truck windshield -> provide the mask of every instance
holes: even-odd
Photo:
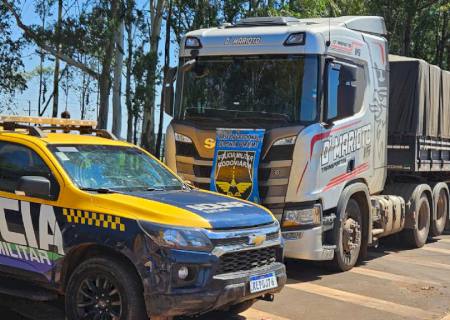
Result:
[[[174,175],[158,162],[137,148],[128,147],[97,145],[58,145],[49,147],[72,180],[80,189],[103,192],[110,190],[119,191],[137,191],[174,190],[183,189],[183,183]]]
[[[222,120],[243,119],[267,120],[285,122],[311,122],[317,119],[317,97],[318,57],[292,55],[284,56],[278,55],[276,56],[208,57],[199,57],[197,62],[191,70],[182,73],[181,96],[179,100],[180,107],[177,114],[178,119],[189,120],[194,120],[198,118],[205,118]]]

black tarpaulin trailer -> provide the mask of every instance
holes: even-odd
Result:
[[[427,172],[450,171],[450,72],[442,70],[438,67],[427,63],[423,60],[390,55],[390,84],[389,107],[388,142],[388,168],[392,171]]]

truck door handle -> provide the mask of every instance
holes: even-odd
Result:
[[[349,160],[349,161],[347,165],[347,172],[352,172],[354,170],[355,166],[355,161],[356,160],[353,159]]]

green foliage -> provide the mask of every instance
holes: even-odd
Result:
[[[175,0],[174,5],[174,16],[172,27],[179,41],[186,32],[196,29],[215,26],[224,22],[233,23],[242,18],[249,16],[291,16],[300,18],[319,17],[329,17],[349,15],[379,15],[385,18],[388,31],[388,37],[391,53],[417,57],[439,65],[445,68],[450,68],[450,28],[449,24],[450,8],[450,0],[326,0],[256,0],[245,1],[241,0],[219,1],[205,0],[201,1],[187,0]]]
[[[251,16],[291,16],[300,18],[341,16],[346,15],[378,15],[384,17],[388,31],[390,53],[413,56],[424,59],[445,68],[450,69],[450,0],[198,0],[171,0],[173,5],[171,29],[178,43],[189,30],[212,27],[227,23],[234,23],[240,19]],[[159,31],[152,37],[152,27],[149,3],[155,3],[159,1],[119,0],[119,12],[112,17],[111,0],[75,0],[70,4],[65,0],[60,42],[62,53],[100,74],[103,64],[107,65],[105,71],[106,75],[115,61],[105,63],[112,34],[116,32],[121,18],[125,21],[127,32],[126,40],[132,37],[132,43],[125,48],[129,83],[128,88],[125,92],[128,108],[135,124],[142,116],[142,112],[154,106],[154,92],[161,80],[161,53],[151,51],[152,41],[155,48],[155,39],[161,36]],[[26,87],[26,81],[40,73],[39,68],[24,74],[21,54],[25,41],[14,39],[11,32],[12,22],[11,17],[2,3],[0,10],[0,94],[13,93]],[[58,42],[55,33],[57,10],[56,0],[34,0],[34,10],[41,20],[30,29],[46,44],[54,48]],[[95,86],[94,78],[98,79],[90,73],[81,89],[85,100],[89,102],[89,94],[93,89],[86,90],[89,84]],[[19,10],[21,1],[8,0]],[[167,20],[167,9],[169,0],[165,0],[164,16]],[[44,66],[43,73],[48,74],[51,70]],[[79,67],[79,72],[90,72]],[[49,52],[45,51],[46,57],[51,56]],[[37,41],[28,39],[31,44]]]
[[[17,90],[24,90],[26,87],[26,81],[23,75],[23,68],[24,66],[21,59],[21,52],[23,45],[23,41],[14,39],[12,33],[10,16],[7,12],[6,8],[0,3],[0,95],[4,94],[11,95]]]

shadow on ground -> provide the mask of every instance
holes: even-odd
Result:
[[[64,320],[64,305],[62,300],[50,303],[38,302],[33,302],[22,298],[0,295],[0,319],[15,320]],[[300,261],[294,260],[286,260],[289,283],[304,282],[309,282],[319,280],[324,276],[336,273],[331,267],[329,263],[323,262]],[[380,240],[378,247],[370,249],[366,258],[361,261],[359,265],[364,265],[371,261],[392,253],[402,251],[404,252],[413,249],[400,244],[404,242],[398,239],[399,235],[396,235]],[[242,316],[235,316],[222,312],[214,312],[209,314],[198,317],[185,317],[175,319],[177,320],[188,320],[192,319],[201,320],[245,320],[246,318]],[[439,239],[430,239],[427,243],[439,242]],[[450,231],[447,231],[443,234],[450,235]]]

